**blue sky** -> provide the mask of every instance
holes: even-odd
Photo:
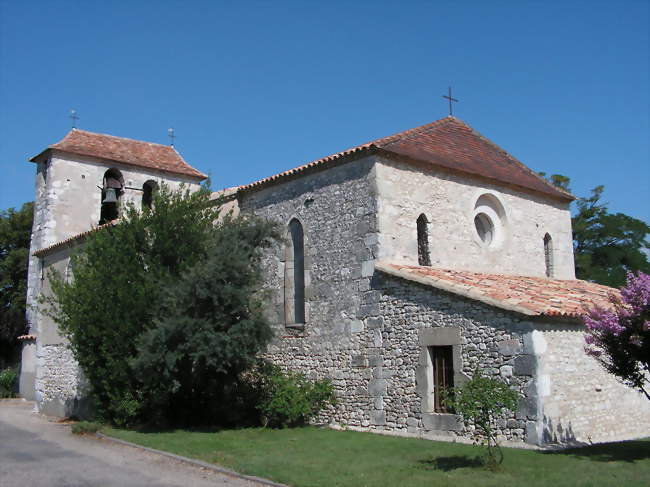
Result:
[[[574,193],[580,196],[602,183],[611,209],[650,221],[649,1],[636,1],[344,2],[48,1],[0,1],[0,205],[0,210],[33,199],[34,166],[25,160],[63,137],[70,127],[69,109],[77,109],[81,129],[168,144],[167,127],[175,126],[178,149],[189,163],[213,176],[213,189],[246,183],[376,138],[432,121],[448,114],[443,95],[450,84],[459,100],[454,113],[535,170],[570,175]]]

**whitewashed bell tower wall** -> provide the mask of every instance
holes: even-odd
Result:
[[[379,259],[418,265],[418,243],[416,222],[420,214],[426,214],[431,266],[439,268],[479,272],[546,277],[544,238],[548,233],[552,240],[552,277],[559,279],[575,279],[572,240],[571,219],[568,202],[498,184],[474,176],[457,174],[432,168],[416,167],[397,160],[378,157],[376,165],[376,179],[378,199]],[[480,239],[474,223],[475,216],[483,212],[487,213],[495,225],[491,244],[487,244]]]

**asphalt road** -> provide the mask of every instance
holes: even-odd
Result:
[[[165,487],[205,487],[209,486],[246,487],[260,487],[260,484],[228,476],[135,448],[115,444],[109,441],[88,437],[81,437],[71,434],[69,425],[55,422],[33,413],[33,403],[0,400],[0,487],[132,487],[156,486]]]

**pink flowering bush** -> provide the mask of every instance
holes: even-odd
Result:
[[[585,351],[590,355],[597,358],[608,371],[621,379],[624,383],[641,391],[650,399],[650,275],[641,272],[636,276],[631,273],[627,273],[627,285],[620,290],[621,299],[613,302],[612,309],[596,308],[583,318],[587,330]]]

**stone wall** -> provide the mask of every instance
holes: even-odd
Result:
[[[596,360],[584,353],[584,335],[581,324],[560,324],[540,327],[536,334],[537,350],[539,360],[540,396],[543,407],[543,422],[540,426],[540,434],[545,442],[588,442],[615,441],[650,436],[650,401],[642,394],[626,386],[604,370]]]
[[[70,350],[65,343],[50,345],[38,344],[36,353],[38,365],[35,384],[35,396],[39,410],[43,414],[62,417],[81,414],[86,406],[83,396],[83,378],[79,367]]]
[[[544,237],[547,232],[552,237],[554,278],[575,279],[570,215],[568,203],[510,188],[503,184],[495,184],[467,175],[461,176],[433,168],[416,167],[394,160],[379,158],[376,167],[378,194],[378,223],[380,235],[380,259],[418,265],[416,219],[424,212],[429,222],[429,244],[432,267],[506,274],[545,276]],[[503,216],[492,245],[487,245],[481,241],[475,229],[474,220],[479,199],[485,194],[503,208]]]
[[[366,296],[370,293],[370,280],[373,270],[372,262],[377,252],[376,200],[372,158],[364,158],[244,194],[239,202],[242,212],[251,213],[280,222],[284,229],[294,217],[303,225],[305,245],[305,282],[306,322],[303,327],[286,327],[284,315],[284,249],[282,244],[269,252],[264,262],[267,278],[265,286],[270,294],[269,316],[277,336],[269,351],[269,357],[283,366],[306,373],[310,377],[331,377],[339,394],[339,404],[326,419],[339,423],[360,426],[369,425],[369,399],[367,391],[371,370],[364,366],[361,358],[367,318],[376,305],[368,302]]]
[[[368,328],[363,334],[368,367],[372,377],[368,389],[372,405],[371,422],[376,428],[414,433],[431,433],[469,436],[454,415],[433,412],[428,396],[433,393],[429,379],[433,372],[423,359],[427,355],[426,347],[432,345],[452,345],[449,335],[459,335],[457,355],[454,359],[455,385],[460,386],[477,367],[484,375],[502,379],[521,394],[518,410],[498,424],[499,435],[505,439],[519,441],[528,440],[527,431],[533,428],[538,416],[535,392],[534,367],[535,360],[527,343],[527,335],[533,330],[533,324],[513,313],[504,311],[436,289],[378,273],[372,283],[378,306],[376,315],[368,319]],[[434,335],[433,341],[426,340],[428,335]]]

